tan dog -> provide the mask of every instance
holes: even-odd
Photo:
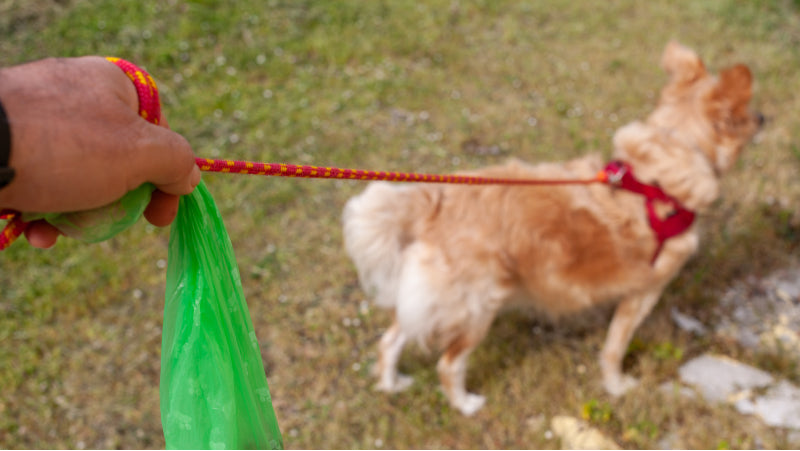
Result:
[[[397,373],[397,362],[408,339],[444,350],[437,367],[443,390],[452,405],[468,416],[484,405],[484,397],[465,391],[466,358],[485,336],[498,311],[509,304],[530,306],[553,316],[563,315],[601,304],[618,302],[600,358],[604,387],[616,396],[635,386],[635,379],[622,373],[621,362],[634,332],[655,305],[665,287],[698,248],[698,234],[691,222],[660,245],[652,222],[665,221],[675,209],[702,213],[719,195],[719,176],[732,166],[742,148],[757,131],[764,118],[750,111],[752,75],[747,67],[739,64],[712,77],[694,52],[676,43],[668,44],[661,61],[670,78],[657,107],[645,122],[634,122],[619,129],[614,136],[614,158],[627,164],[637,180],[667,194],[672,202],[648,201],[654,211],[649,214],[644,195],[604,184],[557,186],[485,186],[371,183],[362,194],[349,200],[343,213],[345,246],[356,266],[362,286],[379,306],[394,309],[394,323],[381,339],[377,389],[393,392],[407,388],[412,379]],[[599,156],[590,156],[560,164],[528,165],[517,161],[468,173],[483,176],[544,179],[590,178],[605,167]]]

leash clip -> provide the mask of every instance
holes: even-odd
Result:
[[[628,171],[627,165],[617,162],[611,162],[606,168],[606,179],[609,184],[617,186],[621,184],[622,179]]]

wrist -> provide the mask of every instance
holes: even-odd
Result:
[[[11,151],[11,137],[10,122],[7,117],[6,112],[1,101],[0,104],[0,190],[6,187],[12,180],[15,174],[14,169],[10,167]]]
[[[31,145],[31,141],[52,134],[60,125],[52,119],[40,98],[47,95],[49,90],[57,89],[55,80],[42,79],[42,71],[37,69],[37,61],[8,67],[0,67],[0,102],[5,113],[5,123],[8,127],[9,148],[8,160],[5,167],[9,167],[14,171],[13,180],[0,189],[0,209],[9,209],[23,212],[42,210],[38,205],[31,205],[32,201],[47,197],[46,187],[41,178],[36,177],[37,161],[42,162],[42,149],[50,148],[39,145]],[[41,129],[40,122],[49,124],[50,130]],[[39,169],[49,166],[38,162]],[[30,130],[38,126],[40,130]]]

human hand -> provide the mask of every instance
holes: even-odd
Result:
[[[171,224],[177,211],[179,196],[190,193],[199,182],[200,176],[190,145],[182,136],[169,130],[163,115],[157,127],[138,116],[138,97],[135,87],[123,72],[111,62],[99,57],[48,59],[0,70],[0,97],[9,119],[12,141],[10,165],[16,172],[16,178],[0,192],[0,207],[22,211],[61,212],[84,210],[107,205],[145,182],[153,183],[157,187],[144,214],[147,220],[158,227]],[[51,247],[60,233],[45,221],[33,221],[26,230],[27,239],[34,247]]]

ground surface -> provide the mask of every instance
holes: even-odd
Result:
[[[699,51],[712,70],[741,61],[751,66],[756,78],[754,102],[769,119],[765,129],[724,182],[724,195],[705,218],[702,250],[667,290],[661,304],[638,332],[626,359],[626,368],[643,381],[641,387],[620,400],[607,397],[598,382],[596,355],[604,336],[606,315],[599,311],[578,324],[551,325],[519,312],[502,316],[471,360],[468,386],[488,397],[487,407],[471,419],[452,411],[436,389],[435,358],[412,348],[401,359],[401,368],[417,380],[407,393],[388,397],[371,391],[376,344],[390,317],[368,305],[342,249],[339,219],[343,203],[363,186],[356,183],[261,179],[207,174],[204,178],[220,207],[233,243],[286,446],[290,448],[533,448],[561,446],[558,436],[548,433],[552,419],[564,414],[582,419],[625,448],[652,448],[672,444],[692,448],[800,448],[795,434],[727,405],[667,394],[654,388],[678,378],[680,366],[706,353],[728,356],[797,385],[800,379],[796,348],[752,346],[730,332],[737,317],[747,324],[766,304],[757,286],[781,273],[793,281],[798,258],[800,131],[800,5],[795,1],[578,2],[574,1],[266,1],[0,0],[0,66],[43,57],[92,54],[115,55],[140,63],[158,79],[170,125],[189,139],[198,155],[387,170],[450,171],[500,162],[512,155],[529,161],[560,160],[595,151],[608,156],[613,130],[648,113],[664,80],[657,61],[665,43],[675,38]],[[159,416],[158,383],[168,232],[142,223],[98,246],[64,240],[51,251],[32,250],[22,241],[0,256],[0,448],[163,448]],[[710,331],[702,336],[680,327],[671,319],[673,308],[703,324]],[[789,316],[783,327],[798,332]]]

